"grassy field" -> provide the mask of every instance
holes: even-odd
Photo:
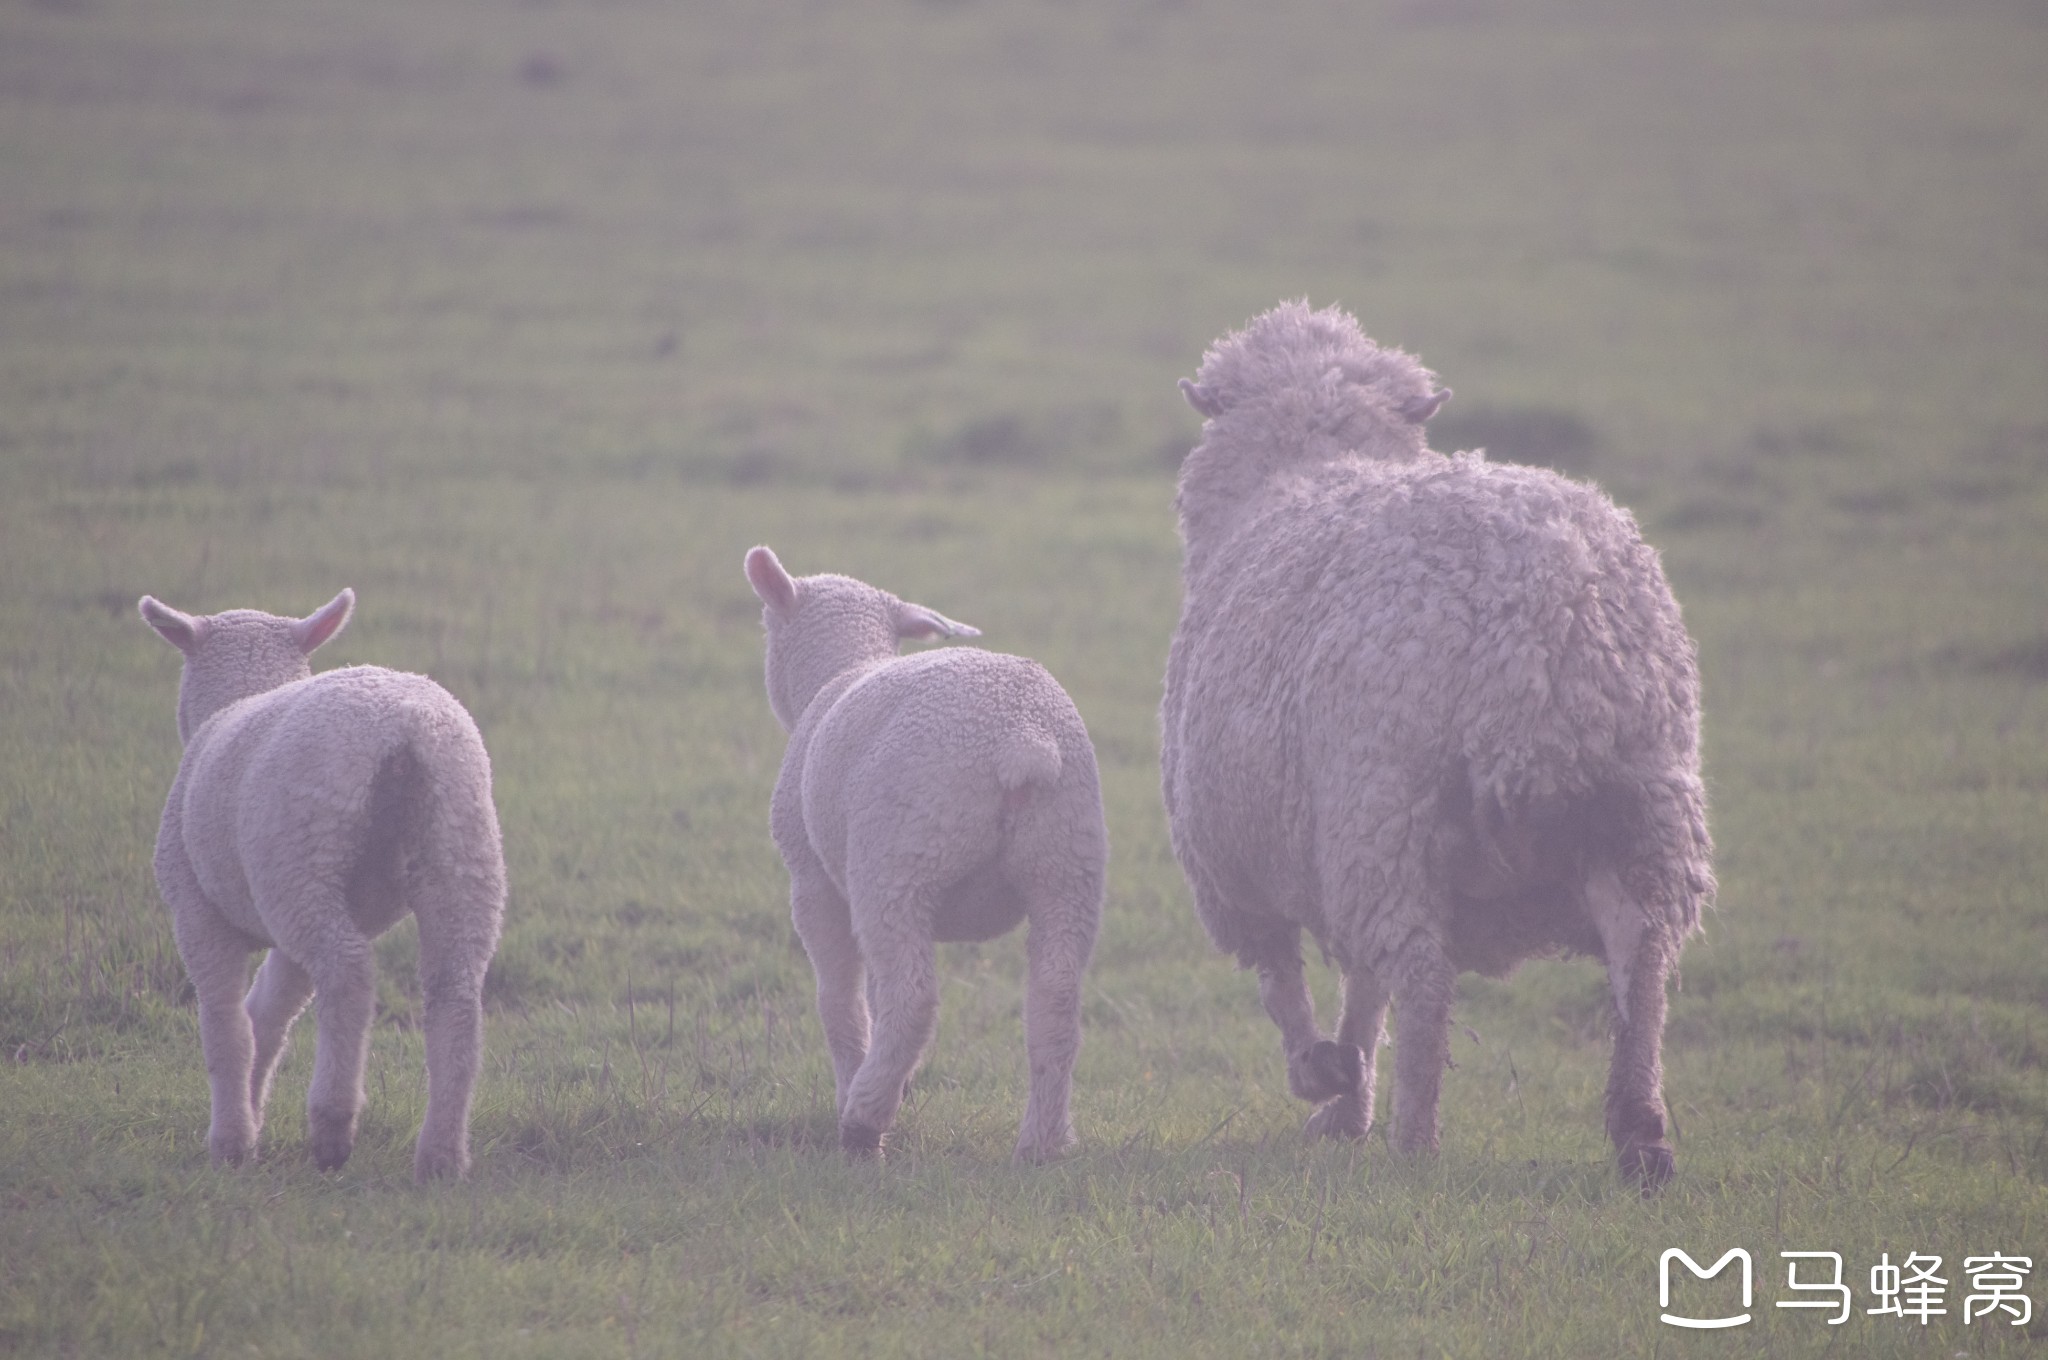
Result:
[[[2018,1355],[2048,1338],[2048,1315],[1963,1319],[1966,1256],[2031,1256],[2030,1298],[2048,1308],[2048,25],[2032,0],[1742,0],[1710,7],[1558,0],[695,3],[541,0],[0,0],[0,1354],[97,1356]],[[1701,641],[1721,907],[1686,955],[1665,1049],[1680,1174],[1651,1202],[1618,1180],[1599,1124],[1608,1030],[1603,976],[1583,960],[1465,984],[1437,1160],[1307,1144],[1254,983],[1208,949],[1169,851],[1157,791],[1156,701],[1178,595],[1171,470],[1197,429],[1174,389],[1213,337],[1284,296],[1344,304],[1456,386],[1437,438],[1592,475],[1638,509]],[[429,671],[473,708],[493,753],[513,892],[492,976],[471,1181],[421,1192],[408,1175],[424,1092],[411,926],[387,937],[362,1139],[343,1173],[315,1173],[304,1140],[310,1021],[283,1073],[258,1166],[212,1172],[195,1011],[149,871],[156,818],[176,763],[176,658],[134,615],[145,590],[183,608],[307,612],[349,584],[360,606],[324,659]],[[883,1166],[845,1166],[834,1148],[830,1073],[765,816],[782,740],[761,691],[758,610],[739,569],[755,541],[798,570],[862,574],[1045,662],[1072,692],[1099,746],[1114,858],[1075,1097],[1078,1154],[1035,1172],[1007,1164],[1022,1103],[1021,939],[946,949],[940,1035]],[[1659,1256],[1755,1257],[1753,1322],[1695,1334],[1659,1322]],[[1922,1323],[1869,1314],[1871,1266],[1939,1253],[1948,1313]],[[1790,1309],[1781,1250],[1840,1252],[1855,1316]],[[1734,1312],[1731,1282],[1679,1280],[1677,1311]]]

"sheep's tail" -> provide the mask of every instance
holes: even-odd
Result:
[[[995,771],[999,786],[1007,793],[1014,793],[1034,784],[1050,784],[1057,780],[1062,768],[1062,757],[1056,741],[1048,734],[1030,728],[1011,732],[995,763]]]
[[[1472,791],[1471,824],[1477,846],[1479,875],[1469,887],[1478,897],[1494,896],[1517,885],[1558,877],[1572,851],[1570,840],[1577,799],[1554,789],[1540,792],[1505,790],[1495,783],[1476,783]]]

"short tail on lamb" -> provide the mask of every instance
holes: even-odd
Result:
[[[1025,728],[1012,733],[995,760],[995,771],[999,785],[1006,792],[1014,793],[1034,784],[1050,784],[1056,781],[1062,768],[1062,759],[1057,743],[1048,734]]]

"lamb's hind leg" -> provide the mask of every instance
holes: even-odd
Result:
[[[1075,1142],[1069,1113],[1073,1072],[1080,1050],[1083,979],[1097,933],[1102,889],[1099,875],[1082,875],[1044,894],[1030,912],[1025,1024],[1029,1077],[1029,1095],[1015,1151],[1016,1161],[1042,1163],[1060,1156]]]
[[[833,1064],[835,1083],[835,1114],[843,1113],[852,1083],[866,1056],[869,1047],[871,1009],[859,947],[854,936],[847,903],[820,868],[792,866],[792,921],[815,974],[817,1008]]]
[[[874,1008],[872,1043],[848,1087],[840,1112],[841,1147],[849,1156],[857,1158],[879,1156],[883,1139],[903,1102],[905,1090],[935,1033],[938,1001],[935,949],[929,928],[937,907],[929,893],[912,891],[884,904],[853,902],[855,929],[862,959],[871,978],[869,990]]]
[[[465,1176],[470,1167],[469,1126],[475,1087],[482,1067],[483,1037],[482,992],[497,933],[496,917],[480,908],[466,914],[449,910],[452,895],[442,895],[419,912],[420,964],[428,1086],[427,1108],[415,1149],[414,1172],[416,1181]]]
[[[1309,1136],[1359,1140],[1370,1132],[1374,1112],[1376,1060],[1390,994],[1375,972],[1361,964],[1345,971],[1344,1005],[1335,1048],[1355,1050],[1359,1056],[1359,1078],[1355,1089],[1342,1093],[1323,1104],[1311,1117],[1304,1130]]]
[[[244,1004],[254,1035],[254,1060],[248,1086],[255,1126],[260,1132],[274,1074],[288,1043],[290,1030],[313,993],[313,979],[280,949],[272,948],[259,970]]]
[[[316,986],[315,1010],[318,1029],[314,1065],[308,1097],[309,1139],[313,1160],[320,1170],[334,1170],[345,1164],[352,1150],[364,1097],[363,1081],[375,1000],[374,957],[370,941],[347,925],[337,903],[323,947],[316,953],[302,949]]]
[[[1316,1024],[1313,1001],[1305,977],[1298,928],[1290,927],[1275,933],[1251,956],[1259,978],[1261,1001],[1281,1034],[1287,1065],[1290,1091],[1299,1098],[1316,1104],[1357,1091],[1363,1073],[1364,1055],[1351,1045],[1327,1039]]]
[[[208,1139],[211,1161],[217,1166],[242,1164],[255,1152],[258,1128],[250,1097],[255,1044],[250,1019],[243,1005],[243,991],[248,982],[249,942],[203,908],[174,912],[174,937],[197,996],[202,1047],[211,1093],[211,1116]]]
[[[1585,899],[1602,939],[1616,1011],[1615,1045],[1605,1099],[1606,1122],[1623,1173],[1637,1180],[1647,1194],[1663,1185],[1674,1172],[1674,1153],[1666,1137],[1667,1113],[1661,1091],[1661,1039],[1666,1016],[1666,981],[1674,951],[1669,940],[1624,888],[1613,870],[1602,868],[1590,875]]]

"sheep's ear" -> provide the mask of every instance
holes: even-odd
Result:
[[[196,618],[163,604],[150,596],[146,595],[139,600],[138,606],[141,617],[167,641],[184,653],[190,655],[203,639],[206,632],[206,621],[202,618]]]
[[[1420,424],[1433,417],[1452,396],[1452,390],[1446,387],[1424,396],[1411,398],[1401,406],[1401,415],[1411,423]]]
[[[1224,404],[1214,392],[1191,380],[1184,378],[1179,380],[1179,389],[1192,408],[1206,418],[1212,418],[1220,414],[1224,408]]]
[[[746,554],[744,566],[747,578],[754,591],[764,604],[774,608],[785,610],[792,608],[796,602],[796,583],[785,570],[771,549],[764,545],[754,547]]]
[[[345,588],[331,601],[313,614],[290,625],[291,632],[301,652],[309,655],[341,630],[351,616],[355,600],[352,589]]]
[[[900,602],[895,612],[896,631],[898,638],[916,640],[949,637],[980,637],[980,629],[948,618],[926,607],[906,602]]]

